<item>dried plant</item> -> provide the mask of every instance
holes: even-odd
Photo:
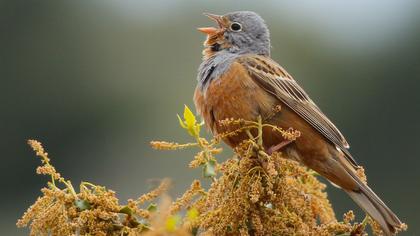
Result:
[[[262,120],[251,121],[228,119],[220,122],[221,126],[236,127],[209,140],[200,136],[201,125],[186,105],[183,118],[178,117],[181,125],[193,139],[192,143],[181,144],[173,142],[157,141],[150,142],[153,148],[161,150],[176,150],[190,148],[198,148],[198,152],[190,163],[189,168],[203,168],[203,176],[211,181],[211,186],[207,191],[202,187],[200,180],[194,180],[190,188],[179,198],[172,202],[165,193],[170,185],[169,180],[163,180],[157,188],[150,192],[142,195],[137,200],[129,199],[126,205],[121,205],[114,192],[103,187],[82,181],[78,193],[69,180],[64,179],[50,163],[50,159],[39,142],[32,140],[28,142],[40,158],[42,163],[37,169],[38,174],[48,175],[52,178],[47,187],[41,190],[43,194],[27,211],[17,223],[19,227],[29,226],[32,235],[213,235],[366,235],[365,227],[370,224],[375,235],[382,234],[378,225],[367,217],[360,223],[355,223],[352,210],[345,214],[340,222],[336,218],[325,191],[326,186],[317,179],[317,174],[293,161],[282,158],[281,153],[267,154],[262,145],[262,127],[270,127],[287,139],[293,141],[301,136],[298,130],[283,130],[275,126],[264,124]],[[218,163],[216,155],[223,151],[219,146],[220,140],[244,131],[250,137],[235,149],[235,156],[222,163]],[[161,199],[160,204],[152,203],[145,207],[145,203],[154,201],[159,195]],[[364,175],[362,169],[359,175]]]
[[[39,141],[29,140],[28,143],[40,158],[42,165],[36,169],[38,174],[49,175],[52,180],[48,182],[48,186],[42,189],[43,196],[39,197],[35,203],[28,209],[17,223],[18,227],[30,226],[30,235],[119,235],[139,235],[151,230],[153,227],[154,212],[156,212],[157,205],[153,203],[144,208],[140,208],[147,202],[152,201],[166,192],[170,184],[169,180],[164,179],[158,187],[150,192],[142,195],[137,200],[129,199],[127,205],[120,205],[115,193],[104,187],[85,182],[80,183],[79,193],[76,192],[71,182],[62,177],[50,163],[50,159]],[[170,215],[163,212],[169,212],[169,207],[166,209],[162,208],[160,214],[165,216],[162,220],[170,221]],[[175,232],[180,231],[185,232],[180,228],[172,231]],[[61,188],[59,184],[63,185]]]

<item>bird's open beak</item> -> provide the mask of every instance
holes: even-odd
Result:
[[[207,13],[203,13],[204,15],[208,17],[212,20],[216,22],[218,24],[219,28],[211,27],[206,27],[198,28],[197,30],[206,34],[209,35],[217,33],[221,28],[223,28],[224,23],[223,16]]]

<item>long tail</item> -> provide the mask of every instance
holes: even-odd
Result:
[[[324,159],[322,162],[307,162],[309,167],[310,167],[325,177],[334,184],[342,188],[372,219],[379,223],[383,231],[384,235],[389,236],[393,235],[402,229],[403,225],[399,219],[385,204],[359,177],[356,172],[355,165],[349,162],[343,153],[331,148],[332,157]]]
[[[385,236],[393,235],[402,229],[403,224],[400,220],[386,205],[359,177],[356,173],[354,166],[348,160],[342,153],[336,153],[335,157],[336,164],[338,164],[336,167],[340,166],[342,168],[335,168],[335,170],[341,169],[343,171],[341,173],[345,172],[344,176],[349,177],[348,181],[353,182],[353,186],[349,188],[344,186],[341,186],[346,193],[372,218],[381,226],[383,232]]]
[[[354,201],[371,217],[377,222],[379,223],[385,235],[393,235],[402,228],[402,223],[399,219],[384,203],[369,187],[364,184],[360,184],[360,191],[353,191],[345,190]]]

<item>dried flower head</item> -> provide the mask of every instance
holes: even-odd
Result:
[[[50,163],[48,156],[40,142],[30,139],[29,144],[41,159],[42,165],[37,168],[37,173],[43,175],[50,175],[52,179],[48,187],[41,190],[43,194],[24,214],[17,222],[18,227],[30,226],[30,235],[138,235],[147,231],[153,226],[147,220],[153,215],[154,209],[151,204],[147,209],[140,208],[145,202],[150,201],[163,194],[168,188],[171,182],[167,179],[163,180],[157,188],[141,196],[135,200],[129,200],[127,205],[120,205],[115,192],[104,187],[85,182],[80,183],[80,192],[77,194],[74,188],[70,181],[63,178]],[[58,185],[60,182],[63,186]]]
[[[300,131],[291,129],[285,130],[269,124],[264,124],[261,118],[256,121],[248,121],[240,119],[228,119],[218,122],[227,130],[208,141],[200,136],[200,125],[189,108],[185,107],[183,119],[179,118],[180,124],[194,140],[190,143],[181,144],[175,142],[155,141],[150,143],[152,147],[159,150],[176,150],[188,148],[199,148],[189,166],[193,168],[201,167],[205,178],[211,180],[211,187],[206,191],[199,180],[194,180],[189,189],[173,203],[165,193],[170,186],[170,180],[164,179],[158,187],[134,200],[130,198],[125,206],[120,204],[115,192],[104,187],[86,182],[81,183],[77,193],[70,181],[63,178],[50,163],[50,159],[39,141],[32,140],[27,141],[41,160],[42,165],[36,169],[38,174],[52,176],[48,187],[41,190],[42,194],[17,222],[18,227],[30,226],[30,235],[125,235],[130,236],[147,235],[151,236],[176,235],[182,236],[191,235],[315,235],[325,236],[336,235],[366,235],[365,227],[370,224],[374,235],[382,235],[380,227],[367,216],[361,223],[354,222],[355,217],[352,211],[345,213],[341,222],[336,219],[334,212],[325,192],[326,186],[317,179],[317,174],[294,161],[285,159],[280,152],[275,152],[270,155],[263,148],[262,129],[270,128],[292,142],[300,137]],[[216,157],[222,150],[218,145],[220,140],[244,132],[250,137],[235,148],[235,156],[219,164]],[[366,181],[363,168],[359,167],[357,174]],[[282,107],[274,107],[273,116],[280,111]],[[160,196],[160,204],[153,203]],[[147,202],[151,202],[148,206],[144,206]],[[406,230],[406,225],[401,229]]]

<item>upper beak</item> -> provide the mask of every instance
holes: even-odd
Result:
[[[206,27],[198,28],[199,31],[209,35],[212,34],[214,34],[223,27],[223,16],[207,13],[203,13],[204,15],[208,17],[212,20],[216,22],[218,24],[219,28],[211,27]]]

